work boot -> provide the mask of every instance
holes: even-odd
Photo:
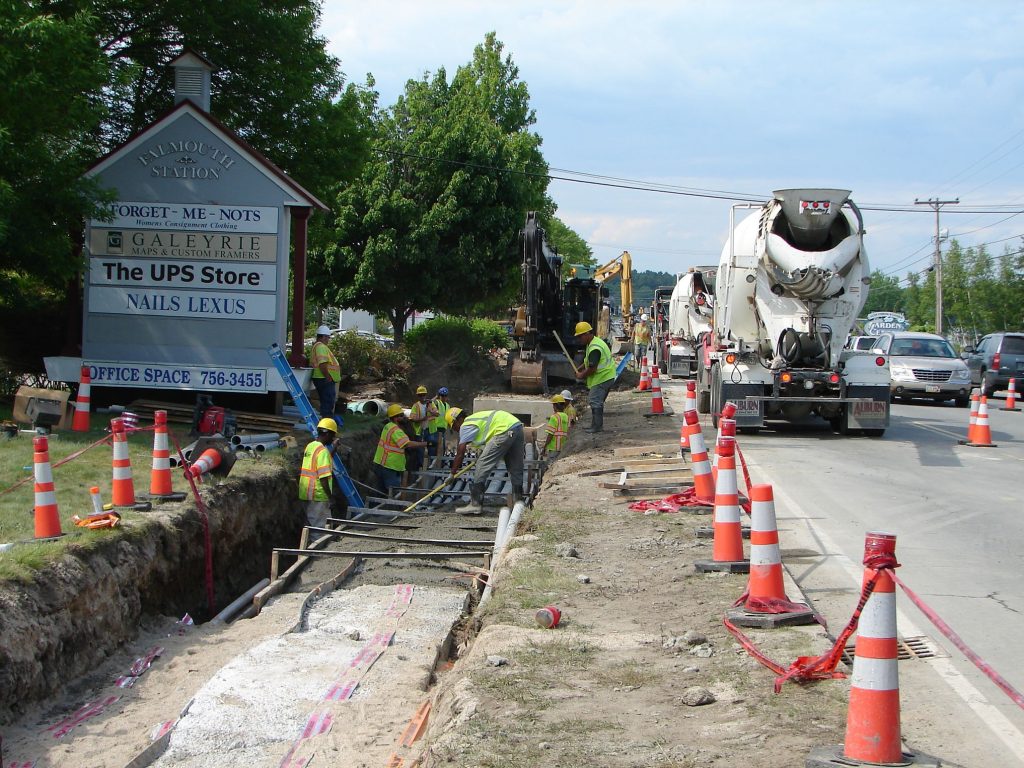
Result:
[[[592,421],[590,426],[584,428],[584,431],[591,433],[598,433],[603,431],[603,409],[594,408],[592,411]]]
[[[462,506],[456,507],[454,511],[458,514],[479,515],[483,513],[483,508],[481,504],[474,502],[469,502],[471,503]]]

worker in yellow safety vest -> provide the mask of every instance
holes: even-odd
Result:
[[[386,495],[393,488],[401,487],[403,476],[407,467],[406,448],[421,448],[426,446],[425,442],[411,440],[399,424],[404,415],[404,408],[398,404],[390,404],[386,412],[387,420],[382,430],[373,459],[374,470]]]
[[[458,434],[458,445],[451,469],[452,477],[460,470],[467,449],[471,446],[478,452],[470,492],[469,504],[459,507],[454,511],[464,514],[480,514],[483,510],[484,491],[489,477],[500,461],[504,461],[509,474],[513,502],[523,498],[523,479],[525,460],[525,437],[523,424],[513,414],[499,410],[486,410],[467,415],[461,408],[453,407],[448,410],[446,417],[449,428]]]
[[[302,501],[308,526],[325,527],[332,506],[338,517],[344,517],[347,511],[347,499],[339,492],[333,481],[333,455],[339,447],[337,439],[338,426],[334,419],[324,418],[318,422],[316,439],[309,442],[304,451],[298,485],[298,498]]]
[[[579,343],[586,345],[584,357],[584,368],[577,373],[576,378],[585,381],[589,391],[588,403],[592,413],[591,425],[583,429],[588,432],[598,433],[603,431],[604,404],[610,391],[616,380],[616,370],[610,349],[604,341],[596,336],[591,325],[586,322],[578,322],[575,328],[575,336]]]
[[[570,424],[574,424],[579,420],[579,415],[573,403],[574,398],[570,390],[566,389],[560,393],[567,404],[564,411],[569,418]]]
[[[325,325],[321,325],[316,332],[316,338],[310,352],[310,364],[312,368],[312,383],[317,393],[320,405],[320,414],[323,419],[334,419],[337,396],[337,389],[340,378],[340,364],[326,342],[330,339],[330,329]]]
[[[541,455],[546,455],[553,458],[558,455],[567,440],[570,428],[570,420],[565,411],[566,407],[565,398],[560,393],[551,397],[553,411],[544,428],[548,438]]]
[[[430,422],[430,436],[428,440],[428,456],[434,457],[445,452],[445,432],[447,428],[446,414],[450,406],[448,402],[449,392],[447,387],[443,386],[438,389],[436,396],[431,402],[438,414]]]
[[[425,446],[430,444],[429,436],[430,423],[437,415],[437,410],[430,401],[427,388],[423,385],[416,388],[416,399],[410,408],[409,419],[412,425],[413,434],[409,436],[423,442]],[[425,450],[421,449],[416,449],[409,452],[409,469],[416,472],[422,468]]]
[[[646,357],[651,338],[651,331],[646,314],[642,314],[638,322],[635,324],[633,336],[635,361],[638,367],[641,365],[641,361]]]

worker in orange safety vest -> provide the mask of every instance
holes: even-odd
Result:
[[[386,495],[391,489],[401,487],[404,474],[407,466],[406,455],[406,448],[422,449],[428,444],[424,441],[411,440],[399,423],[404,417],[404,408],[398,404],[390,404],[386,412],[387,420],[382,430],[373,459],[374,470]]]
[[[333,482],[333,455],[340,445],[337,439],[338,425],[334,419],[324,418],[318,422],[316,439],[311,441],[305,448],[298,482],[298,497],[303,503],[307,524],[316,527],[325,527],[332,508],[337,517],[344,518],[347,511],[347,500]]]
[[[555,457],[562,450],[568,437],[570,426],[569,415],[565,412],[566,406],[565,398],[560,393],[551,397],[553,412],[544,427],[544,432],[548,438],[541,452],[543,456]]]

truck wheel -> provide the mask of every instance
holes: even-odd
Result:
[[[710,411],[710,391],[706,389],[699,389],[697,395],[697,412],[703,414],[708,414]]]

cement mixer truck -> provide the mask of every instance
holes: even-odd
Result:
[[[856,431],[875,437],[883,435],[889,419],[889,366],[884,354],[842,349],[867,298],[871,272],[864,247],[863,219],[848,190],[827,189],[780,189],[766,205],[735,205],[730,212],[730,236],[723,249],[717,273],[712,332],[704,337],[698,387],[698,410],[711,413],[716,426],[722,405],[729,400],[737,404],[736,426],[747,431],[759,430],[771,418],[797,422],[813,415],[827,420],[835,431],[845,434]],[[754,212],[737,222],[737,209],[755,208]]]
[[[669,316],[668,335],[665,343],[667,351],[664,358],[667,362],[666,374],[670,377],[694,378],[697,374],[699,357],[699,347],[704,337],[710,333],[714,303],[714,291],[716,267],[702,266],[691,268],[685,273],[679,275],[669,301]]]

